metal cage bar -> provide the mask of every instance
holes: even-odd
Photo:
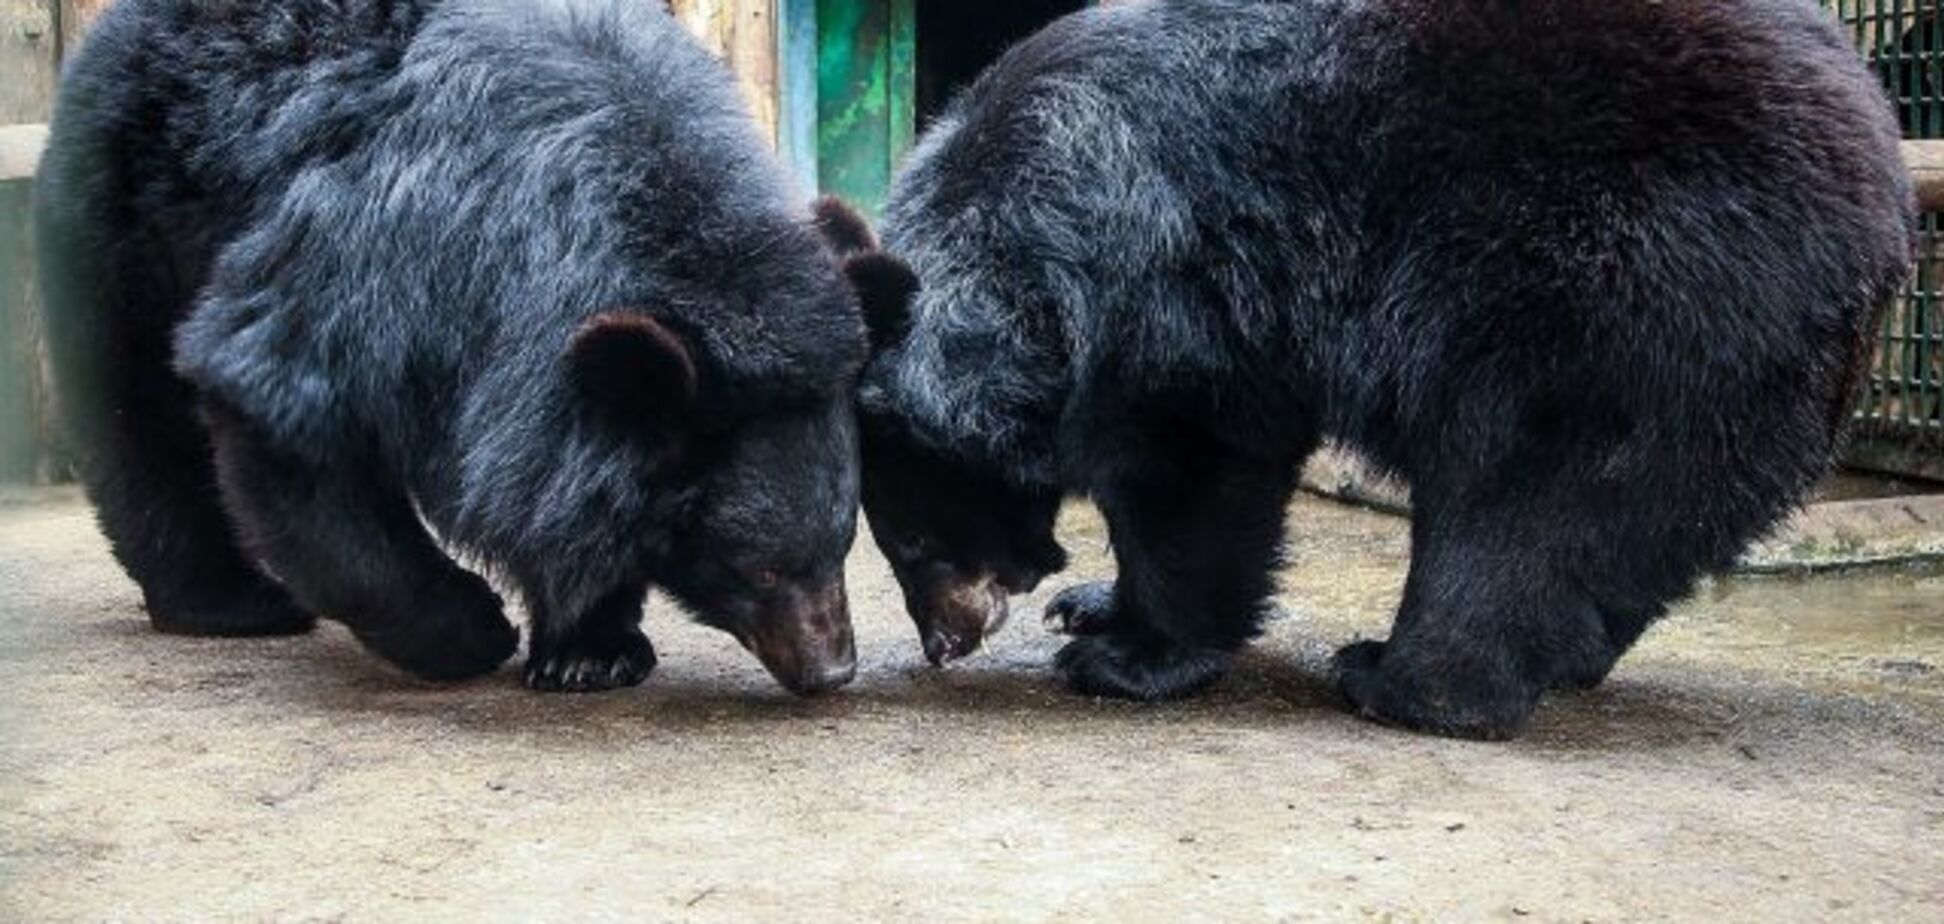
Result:
[[[1858,413],[1862,438],[1879,444],[1870,453],[1877,458],[1884,442],[1901,448],[1904,456],[1921,460],[1926,471],[1944,464],[1944,297],[1944,221],[1937,212],[1922,218],[1919,258],[1911,280],[1885,312],[1876,355]],[[1907,139],[1944,140],[1944,0],[1824,0],[1882,79]]]

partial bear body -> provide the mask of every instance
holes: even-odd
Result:
[[[883,225],[886,254],[852,261],[884,349],[867,370],[861,402],[867,512],[936,659],[965,653],[1014,593],[1061,566],[1050,525],[1061,496],[1091,495],[1109,520],[1120,580],[1062,594],[1047,617],[1076,635],[1058,664],[1079,691],[1146,699],[1186,695],[1219,676],[1232,653],[1258,632],[1299,463],[1328,438],[1356,448],[1410,483],[1416,506],[1412,568],[1392,638],[1345,649],[1338,661],[1344,693],[1366,715],[1433,731],[1494,737],[1518,730],[1545,689],[1595,685],[1665,606],[1783,517],[1829,467],[1867,356],[1874,317],[1908,271],[1914,210],[1889,107],[1852,49],[1809,0],[1310,0],[1149,0],[1076,14],[1014,49],[938,120],[897,182]]]
[[[316,613],[344,620],[368,646],[419,675],[447,678],[483,673],[507,658],[518,640],[487,584],[447,559],[420,521],[521,590],[533,620],[528,682],[542,689],[594,689],[640,682],[655,659],[637,624],[646,590],[655,584],[758,652],[783,683],[809,692],[848,680],[853,654],[840,568],[854,528],[857,465],[849,392],[866,347],[855,298],[745,111],[728,73],[655,4],[615,0],[123,0],[106,13],[67,73],[39,190],[48,313],[61,394],[103,528],[161,629],[214,635],[303,631]]]

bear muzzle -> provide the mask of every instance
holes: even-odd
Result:
[[[856,668],[855,641],[848,610],[846,593],[841,581],[816,590],[785,588],[764,601],[754,621],[754,628],[738,638],[785,688],[800,696],[816,695],[838,689],[854,679]]]
[[[937,667],[964,658],[978,651],[986,637],[997,632],[1009,620],[1009,590],[992,574],[968,579],[955,575],[930,579],[919,593],[908,595],[907,605],[918,628],[926,658]]]

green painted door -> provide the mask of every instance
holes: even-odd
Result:
[[[915,75],[916,19],[913,0],[816,0],[817,68],[817,179],[823,192],[838,195],[873,212],[880,210],[898,162],[910,147],[915,129]]]

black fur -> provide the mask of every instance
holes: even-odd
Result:
[[[1056,23],[1003,58],[922,139],[889,204],[882,236],[923,287],[909,302],[909,328],[872,362],[862,393],[866,513],[911,593],[931,573],[964,583],[1005,571],[1025,587],[1061,494],[1089,494],[1106,513],[1121,571],[1116,586],[1061,596],[1049,618],[1082,632],[1059,659],[1076,689],[1139,698],[1179,696],[1206,685],[1259,629],[1298,464],[1327,438],[1355,447],[1413,485],[1414,567],[1390,641],[1349,647],[1339,661],[1345,695],[1366,715],[1435,732],[1494,737],[1519,730],[1544,689],[1596,684],[1663,608],[1783,516],[1828,468],[1862,367],[1876,311],[1907,272],[1914,210],[1885,98],[1845,40],[1810,0],[1365,0],[1342,3],[1154,0],[1087,11]],[[867,304],[914,282],[880,273]]]
[[[786,185],[727,73],[657,5],[619,0],[121,0],[100,21],[67,73],[39,188],[48,313],[64,404],[103,528],[160,628],[211,634],[301,631],[315,612],[343,620],[374,650],[425,677],[462,677],[493,669],[517,641],[487,583],[451,562],[420,521],[520,590],[534,621],[528,681],[541,689],[585,689],[640,682],[655,659],[636,626],[645,589],[655,584],[796,675],[779,678],[797,689],[823,689],[850,676],[840,568],[854,530],[856,451],[849,390],[866,351],[862,318],[832,252]]]
[[[878,250],[878,241],[867,220],[845,202],[835,196],[823,196],[812,203],[812,213],[820,232],[838,254],[845,257]]]

